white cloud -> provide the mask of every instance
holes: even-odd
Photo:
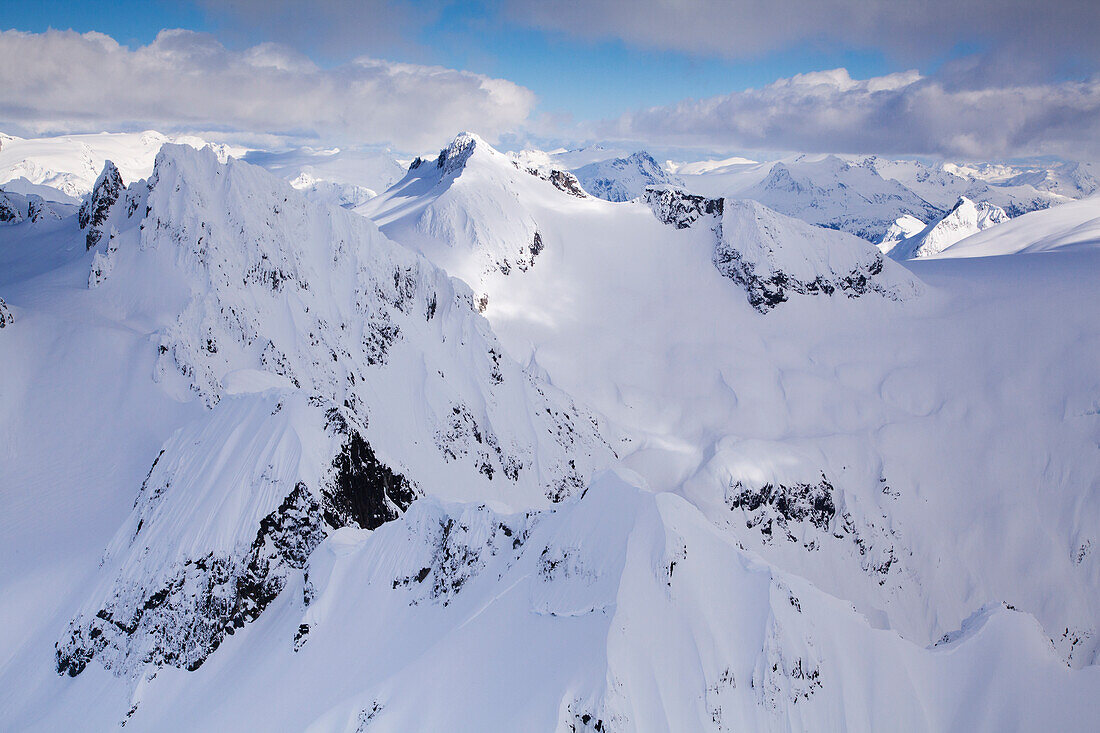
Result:
[[[492,139],[525,123],[536,101],[532,92],[511,82],[462,71],[360,58],[333,68],[319,68],[305,56],[268,43],[242,51],[231,51],[211,36],[187,31],[162,31],[150,45],[130,50],[104,34],[57,31],[35,34],[12,31],[0,32],[0,119],[35,132],[68,132],[147,128],[220,130],[305,137],[319,136],[332,141],[387,143],[401,149],[418,149],[438,145],[461,129],[473,129]]]
[[[864,80],[852,79],[845,69],[785,78],[764,87],[701,100],[685,100],[677,104],[635,111],[596,126],[597,135],[651,144],[695,146],[722,149],[751,149],[959,156],[973,158],[998,158],[1052,153],[1070,158],[1100,158],[1100,79],[1052,84],[956,88],[912,71]]]

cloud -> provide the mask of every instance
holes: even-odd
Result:
[[[461,129],[474,129],[490,139],[524,124],[536,102],[532,92],[511,82],[462,71],[360,58],[333,68],[320,68],[302,54],[269,43],[239,51],[229,50],[211,36],[190,31],[166,30],[147,46],[129,50],[104,34],[57,31],[35,34],[12,31],[0,32],[0,119],[38,133],[157,128],[168,130],[226,130],[351,142],[388,143],[400,149],[415,150],[438,145]]]
[[[854,80],[844,68],[830,71],[803,74],[762,87],[701,100],[685,100],[677,104],[639,110],[596,125],[596,135],[652,144],[694,146],[721,149],[745,149],[953,156],[986,159],[1045,154],[1076,158],[1100,159],[1100,77],[1084,82],[987,87],[957,86],[912,71],[864,80]]]
[[[616,39],[640,47],[737,58],[747,58],[808,43],[881,50],[889,56],[914,62],[948,52],[961,43],[987,48],[1011,48],[1018,58],[1053,60],[1076,56],[1099,60],[1100,4],[1092,0],[1062,0],[1046,3],[1025,0],[637,0],[502,0],[504,12],[513,22],[595,40]]]

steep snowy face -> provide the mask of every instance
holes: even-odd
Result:
[[[960,197],[953,208],[939,220],[930,224],[917,233],[897,242],[885,251],[893,260],[904,260],[933,256],[965,238],[1008,220],[1008,216],[1003,209],[985,202],[976,203],[965,197]]]
[[[522,509],[560,501],[583,487],[592,468],[610,457],[593,418],[504,355],[487,324],[476,312],[470,290],[382,234],[369,222],[349,212],[313,203],[284,182],[241,161],[221,165],[213,151],[166,145],[158,157],[153,177],[122,192],[99,225],[110,227],[110,237],[94,244],[93,278],[98,298],[119,299],[119,308],[154,332],[158,357],[153,378],[179,399],[199,398],[209,410],[166,443],[141,487],[132,514],[106,551],[98,585],[57,646],[57,671],[77,676],[92,660],[123,674],[148,664],[196,668],[236,629],[255,619],[300,569],[325,535],[345,525],[371,529],[396,518],[423,493]]]
[[[791,163],[776,163],[763,181],[742,192],[739,197],[755,200],[780,213],[800,218],[812,224],[844,231],[873,242],[880,241],[891,225],[900,217],[908,215],[924,221],[936,219],[942,215],[942,211],[895,180],[882,178],[871,161],[849,163],[831,155],[819,161],[795,161]]]
[[[617,158],[595,162],[572,170],[586,191],[596,197],[613,202],[629,201],[643,195],[646,189],[652,186],[668,185],[673,186],[682,185],[679,180],[664,170],[659,163],[643,150],[624,158]]]
[[[546,235],[536,215],[538,204],[548,199],[563,202],[586,197],[573,175],[556,169],[522,168],[517,161],[500,153],[476,136],[465,132],[454,139],[434,160],[415,159],[404,179],[388,191],[354,210],[374,220],[389,236],[417,248],[453,275],[461,278],[477,290],[489,274],[521,272],[537,266]]]

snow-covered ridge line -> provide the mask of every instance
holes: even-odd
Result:
[[[100,584],[57,647],[57,671],[77,675],[93,660],[127,675],[147,664],[198,668],[233,630],[253,620],[275,599],[324,535],[346,525],[372,529],[399,516],[422,492],[534,506],[564,499],[584,485],[588,471],[608,454],[594,419],[503,355],[467,288],[383,235],[368,221],[345,211],[312,203],[285,183],[239,160],[221,164],[212,151],[165,145],[150,179],[120,192],[117,169],[106,167],[83,219],[90,231],[111,231],[88,244],[95,252],[97,295],[157,289],[159,354],[155,378],[181,398],[198,397],[210,410],[204,418],[181,429],[156,458],[128,521],[106,553]]]

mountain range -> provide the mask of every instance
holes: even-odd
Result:
[[[559,730],[564,731],[1089,729],[1099,709],[1100,571],[1096,517],[1100,516],[1100,293],[1100,206],[1087,168],[1057,165],[1041,172],[832,157],[665,168],[647,154],[607,150],[504,153],[470,132],[398,169],[388,153],[357,151],[344,169],[340,153],[239,151],[146,135],[46,142],[2,138],[0,177],[54,188],[68,198],[0,189],[14,215],[0,224],[0,488],[3,492],[0,715],[11,729]]]

